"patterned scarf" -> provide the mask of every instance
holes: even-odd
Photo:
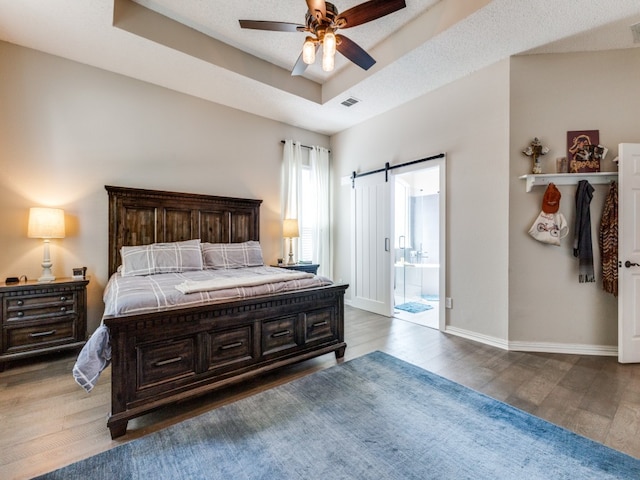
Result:
[[[579,283],[595,282],[595,276],[593,262],[590,211],[590,203],[593,197],[594,188],[585,180],[581,180],[578,184],[576,195],[576,211],[575,234],[573,249],[573,255],[579,259]]]
[[[608,194],[606,198],[601,220],[599,240],[602,265],[603,283],[603,290],[617,297],[618,293],[618,191],[616,182],[611,182]]]

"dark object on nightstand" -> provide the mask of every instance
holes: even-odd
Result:
[[[90,280],[74,280],[67,278],[61,278],[48,283],[39,283],[34,280],[19,284],[0,284],[0,323],[2,330],[0,354],[0,371],[4,370],[6,362],[63,350],[78,349],[86,343],[86,286]]]
[[[273,265],[271,266],[282,268],[316,274],[320,264],[310,264],[312,263],[307,264],[297,263],[298,264],[290,265],[286,264],[280,265]]]
[[[18,284],[19,282],[19,278],[17,277],[7,277],[5,281],[5,284],[10,285]]]

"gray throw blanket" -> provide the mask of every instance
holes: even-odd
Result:
[[[576,210],[575,233],[573,248],[573,255],[579,259],[579,283],[595,282],[595,277],[593,259],[590,210],[590,203],[593,197],[594,188],[585,180],[581,180],[578,184],[576,195]]]
[[[109,364],[111,360],[111,348],[109,340],[109,329],[104,325],[100,325],[91,336],[81,351],[72,370],[74,378],[78,384],[88,392],[93,389],[101,373]]]

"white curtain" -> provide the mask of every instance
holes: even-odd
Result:
[[[313,259],[320,265],[318,271],[319,274],[332,278],[332,267],[330,247],[330,214],[329,181],[329,150],[321,147],[312,147],[310,151],[309,158],[312,175],[311,176],[312,180],[315,184],[317,197],[317,222],[315,230],[313,233]]]
[[[282,203],[281,207],[282,217],[282,221],[286,218],[299,219],[302,191],[301,187],[302,175],[302,147],[300,143],[289,140],[285,140],[282,169]],[[299,259],[298,242],[295,238],[293,241],[293,249],[296,260]],[[285,243],[283,246],[283,258],[286,259],[289,251],[288,239],[284,239]]]

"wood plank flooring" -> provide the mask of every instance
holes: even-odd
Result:
[[[640,459],[640,365],[621,365],[615,358],[573,355],[509,352],[446,334],[406,321],[384,317],[346,306],[345,313],[346,361],[376,350],[381,350],[631,455]],[[111,440],[106,424],[110,401],[110,369],[106,370],[94,390],[88,395],[74,381],[70,373],[76,354],[59,354],[9,365],[0,375],[0,479],[30,478],[103,451],[225,404],[336,364],[335,356],[330,354],[289,367],[224,391],[162,409],[129,422],[128,434],[115,441]]]

